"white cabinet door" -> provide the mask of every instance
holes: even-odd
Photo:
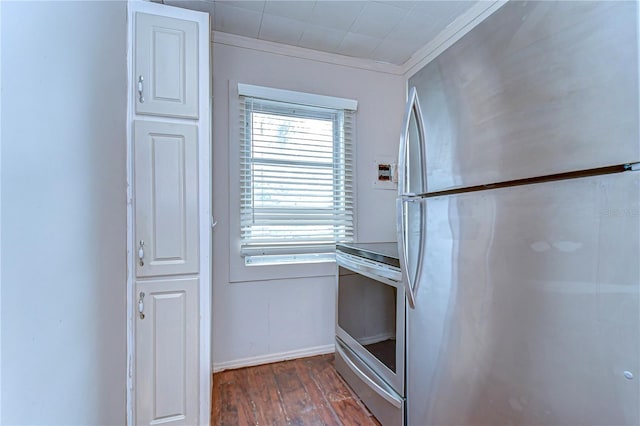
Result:
[[[135,61],[134,90],[136,113],[177,117],[198,118],[198,26],[197,22],[137,12],[135,20]]]
[[[197,273],[199,269],[198,200],[198,178],[197,127],[193,125],[140,121],[134,121],[135,236],[136,274],[140,277]]]
[[[198,385],[198,278],[185,279],[159,280],[138,282],[136,294],[142,313],[138,313],[136,320],[136,411],[136,425],[164,424],[169,425],[198,425],[199,390]]]

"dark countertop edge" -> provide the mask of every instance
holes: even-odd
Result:
[[[387,248],[398,243],[393,242],[393,243],[386,242],[384,243],[340,243],[336,244],[336,250],[382,263],[399,268],[400,268],[400,261],[396,251],[390,254],[389,250],[380,250],[381,247]]]

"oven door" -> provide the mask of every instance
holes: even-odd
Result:
[[[404,395],[405,327],[405,300],[401,273],[399,269],[346,253],[337,252],[338,278],[336,336],[370,368],[403,398]]]

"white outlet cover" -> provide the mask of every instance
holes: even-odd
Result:
[[[397,190],[397,166],[394,158],[388,157],[381,157],[375,159],[373,163],[373,185],[372,185],[374,189],[389,190]],[[383,166],[388,165],[390,168],[391,180],[382,180],[378,179],[381,164]]]

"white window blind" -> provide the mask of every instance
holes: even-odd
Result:
[[[241,183],[241,252],[247,264],[325,261],[332,259],[336,242],[353,241],[354,219],[353,196],[353,111],[304,105],[240,95]]]

